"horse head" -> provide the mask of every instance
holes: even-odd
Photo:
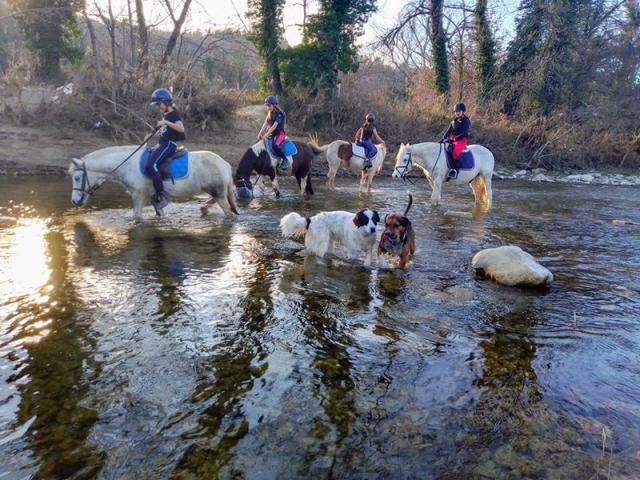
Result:
[[[412,155],[412,149],[410,144],[401,143],[396,157],[396,161],[392,175],[392,178],[396,179],[404,177],[408,173],[410,172],[413,166]]]
[[[90,198],[92,192],[89,180],[89,175],[84,161],[76,158],[72,158],[68,171],[69,174],[72,180],[72,188],[71,201],[74,206],[78,207],[86,205]]]
[[[253,147],[247,150],[241,159],[236,170],[234,177],[234,181],[238,198],[249,199],[253,199],[253,185],[251,181],[251,173],[255,170],[258,159]]]

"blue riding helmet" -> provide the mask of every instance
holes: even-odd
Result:
[[[157,88],[152,94],[151,101],[151,105],[154,106],[158,103],[162,102],[168,105],[172,105],[173,99],[171,92],[167,89],[163,88]]]
[[[278,100],[276,96],[270,95],[265,98],[265,102],[263,102],[267,105],[278,105]]]
[[[464,103],[457,103],[454,107],[454,112],[463,111],[461,112],[466,112],[466,107]]]
[[[365,118],[366,121],[369,122],[375,122],[376,118],[375,114],[373,113],[368,113]]]

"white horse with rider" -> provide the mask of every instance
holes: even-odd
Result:
[[[137,153],[140,147],[132,146],[117,146],[104,148],[93,152],[80,159],[73,159],[68,170],[72,180],[72,203],[76,206],[83,206],[87,204],[94,193],[104,182],[111,181],[121,184],[132,197],[134,214],[137,219],[142,218],[142,210],[146,200],[150,200],[155,191],[151,180],[141,170],[141,153]],[[188,172],[184,177],[173,179],[169,178],[164,181],[165,193],[172,199],[186,199],[206,192],[212,197],[201,207],[202,213],[206,214],[210,205],[217,202],[226,215],[238,214],[235,199],[235,191],[232,168],[229,163],[213,152],[207,151],[188,152]],[[157,215],[164,215],[161,208]]]
[[[446,180],[449,170],[447,163],[445,147],[442,143],[425,142],[416,144],[401,144],[397,154],[394,170],[391,178],[404,178],[415,166],[423,172],[432,186],[431,202],[434,206],[440,204],[442,187]],[[486,148],[480,145],[469,145],[468,150],[473,154],[474,164],[472,169],[460,169],[457,179],[450,179],[447,183],[452,185],[469,184],[475,198],[475,204],[484,207],[487,211],[492,205],[492,179],[495,162],[493,154]]]

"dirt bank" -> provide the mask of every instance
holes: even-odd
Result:
[[[4,124],[0,129],[0,174],[64,174],[72,157],[79,158],[92,151],[119,144],[104,131],[74,130],[63,125],[52,125],[45,128]],[[206,136],[195,132],[185,144],[191,150],[210,150],[216,152],[234,166],[246,149],[255,142],[257,133],[264,118],[264,107],[260,105],[251,105],[238,110],[234,116],[231,127]]]

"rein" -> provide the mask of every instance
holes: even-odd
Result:
[[[403,181],[410,183],[414,186],[421,177],[412,177],[407,176],[407,173],[413,163],[412,156],[412,147],[407,153],[407,160],[404,166],[396,166],[395,168],[398,172],[398,174]],[[429,181],[431,182],[431,180],[438,165],[444,147],[440,142],[439,146],[440,146],[438,155],[435,162],[434,166],[429,173],[430,177]],[[415,180],[411,179],[415,178]]]
[[[82,200],[84,200],[84,195],[93,195],[108,179],[111,175],[123,165],[136,153],[148,142],[159,129],[159,127],[155,127],[150,135],[129,155],[119,164],[108,173],[105,176],[100,183],[97,183],[92,186],[89,181],[85,160],[82,161],[82,166],[81,170],[83,173],[82,183],[81,188],[71,188],[74,190],[82,191],[83,195]],[[88,187],[85,190],[85,185]]]

